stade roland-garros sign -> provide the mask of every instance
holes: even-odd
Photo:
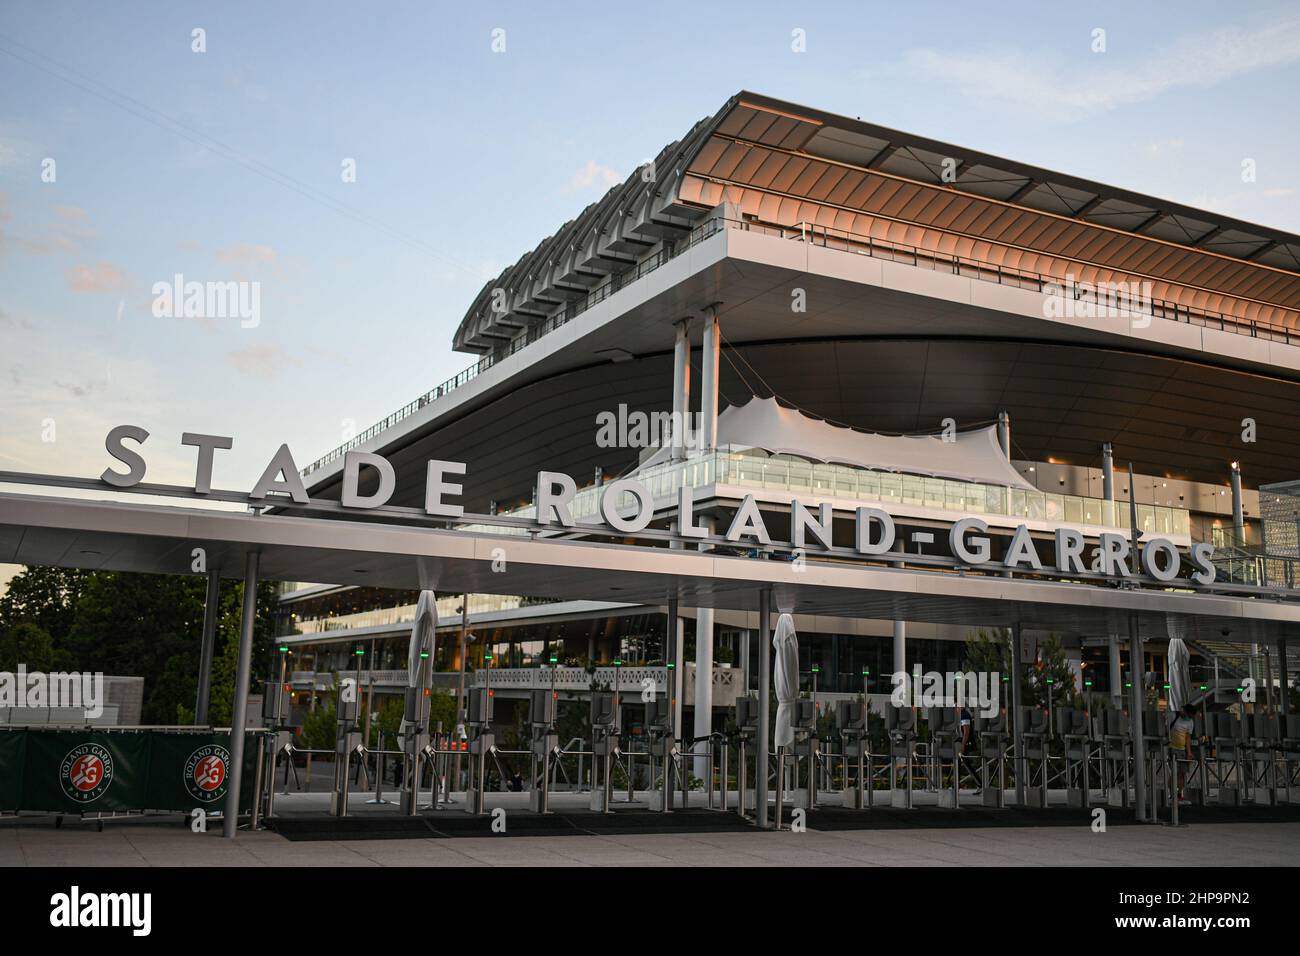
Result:
[[[990,565],[1032,571],[1045,570],[1025,524],[1015,528],[1002,561],[993,561],[987,523],[977,517],[964,517],[952,523],[949,534],[950,549],[960,563],[971,566]],[[1130,542],[1124,534],[1101,532],[1092,561],[1086,567],[1084,534],[1071,527],[1055,530],[1054,569],[1065,575],[1097,573],[1116,578],[1129,577]],[[394,493],[396,482],[394,467],[380,455],[350,450],[344,457],[340,505],[346,509],[381,510]],[[619,479],[604,486],[599,512],[605,525],[618,533],[635,534],[646,529],[654,518],[654,500],[649,488],[634,479]],[[247,497],[250,504],[274,505],[285,496],[301,506],[311,503],[288,445],[281,445]],[[464,507],[446,499],[461,496],[463,486],[447,478],[466,475],[465,463],[430,459],[427,464],[424,512],[433,517],[456,519],[464,517]],[[539,527],[577,527],[569,507],[577,491],[574,479],[564,473],[538,472],[536,522]],[[109,431],[104,444],[110,455],[128,469],[125,474],[106,468],[100,479],[117,488],[129,488],[143,481],[147,464],[139,452],[123,444],[127,439],[141,445],[150,434],[140,426],[120,425]],[[826,502],[811,507],[796,499],[791,502],[792,547],[802,550],[810,546],[830,551],[832,544],[832,506]],[[893,517],[880,508],[857,508],[854,551],[865,556],[890,553],[896,539]],[[764,546],[773,544],[754,496],[745,496],[724,536],[728,542]],[[1139,556],[1144,573],[1160,582],[1176,582],[1181,562],[1177,546],[1166,538],[1148,538]],[[214,452],[234,446],[230,437],[183,433],[181,444],[197,448],[197,468],[193,492],[199,496],[210,494]],[[680,488],[676,534],[685,540],[709,538],[708,529],[694,520],[693,488]],[[1205,587],[1214,582],[1213,545],[1198,542],[1190,547],[1191,583]],[[359,479],[363,467],[374,471],[379,485],[372,494],[359,494]],[[625,514],[624,495],[636,500],[632,515]]]

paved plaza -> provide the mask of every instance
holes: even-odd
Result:
[[[0,866],[304,866],[1055,866],[1152,866],[1191,867],[1300,865],[1300,823],[1221,823],[1181,826],[1115,826],[1100,834],[1087,826],[874,829],[791,832],[730,831],[478,836],[403,838],[289,840],[273,831],[241,832],[233,842],[221,839],[218,826],[204,834],[192,833],[178,822],[110,821],[101,833],[93,825],[75,824],[56,828],[48,822],[24,821],[0,824]]]

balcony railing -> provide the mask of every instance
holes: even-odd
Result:
[[[471,380],[505,358],[511,356],[701,242],[726,228],[770,235],[967,277],[1041,292],[1049,288],[1062,288],[1061,278],[970,258],[947,255],[929,250],[805,222],[792,227],[713,216],[698,225],[683,239],[667,243],[658,251],[624,272],[611,275],[584,297],[566,304],[546,319],[522,331],[514,339],[305,467],[301,474],[309,475]],[[1300,329],[1185,306],[1168,300],[1150,299],[1141,314],[1289,344],[1300,344]],[[1078,286],[1065,288],[1074,299],[1106,307],[1115,304],[1108,294]],[[1142,278],[1132,275],[1127,281],[1138,282]]]
[[[757,450],[743,452],[713,452],[676,463],[663,463],[637,472],[634,477],[648,488],[656,500],[671,499],[683,485],[699,488],[716,484],[813,494],[855,501],[947,511],[963,515],[987,514],[1064,524],[1128,529],[1127,502],[869,470],[840,465],[814,463],[784,456],[768,456]],[[1190,536],[1190,514],[1184,509],[1140,504],[1137,509],[1139,532],[1163,535]],[[597,520],[604,487],[591,485],[575,494],[569,509],[575,521]],[[526,528],[466,526],[467,530],[526,535]],[[507,513],[525,518],[537,514],[534,504]],[[636,508],[636,498],[627,491],[618,503],[621,508]]]

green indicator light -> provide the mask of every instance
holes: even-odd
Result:
[[[674,669],[675,665],[675,664],[670,662],[666,664],[666,669],[670,670]]]
[[[1045,679],[1045,683],[1049,685],[1054,684],[1054,679],[1050,678]]]
[[[1170,685],[1169,683],[1165,683],[1162,685],[1162,689],[1168,690],[1170,689]]]
[[[356,656],[364,656],[365,652],[364,649],[358,649],[354,652]]]
[[[1125,688],[1130,688],[1132,687],[1132,683],[1127,681],[1124,683]]]
[[[1199,686],[1200,691],[1205,691],[1208,689],[1208,685],[1203,684]]]
[[[421,651],[419,655],[421,659],[428,659],[430,655],[428,651]]]
[[[862,673],[863,676],[869,676],[870,672],[868,668],[863,668]]]
[[[622,666],[623,662],[621,659],[617,659],[613,661],[613,665],[617,667]]]
[[[485,652],[484,657],[484,661],[493,661],[493,655],[489,652]]]
[[[558,657],[552,655],[549,659],[549,663],[554,664],[558,663]]]
[[[1084,683],[1086,687],[1091,687],[1093,683],[1091,680],[1085,680]]]
[[[287,653],[290,649],[286,646],[280,646],[278,649],[280,653]]]
[[[819,673],[820,669],[818,665],[813,665],[811,669],[812,673]]]

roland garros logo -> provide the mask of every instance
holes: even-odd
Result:
[[[60,783],[66,796],[77,803],[90,803],[104,794],[112,782],[114,768],[112,755],[109,750],[97,744],[87,743],[76,747],[67,754],[60,765]]]
[[[184,782],[187,790],[192,797],[200,802],[211,803],[221,798],[225,792],[226,776],[230,758],[229,750],[219,745],[211,744],[200,747],[191,754],[186,763],[184,771]]]

